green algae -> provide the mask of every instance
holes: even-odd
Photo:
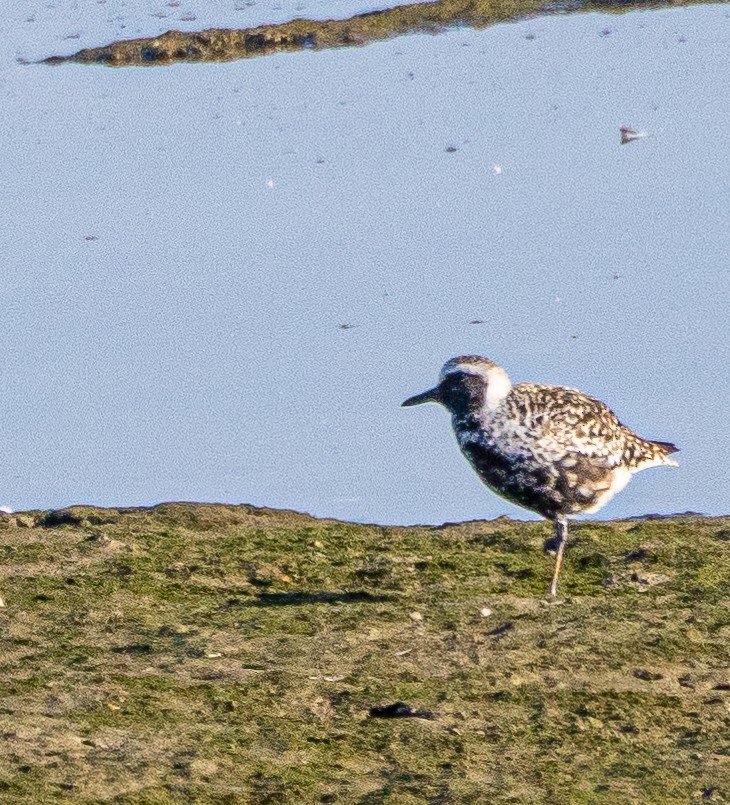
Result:
[[[0,611],[0,736],[0,801],[307,803],[657,803],[726,802],[730,797],[729,519],[698,516],[575,524],[561,581],[562,601],[553,605],[544,599],[552,562],[540,552],[550,526],[509,520],[401,528],[357,525],[244,506],[168,504],[150,509],[101,510],[89,507],[11,515],[0,521],[0,590],[8,605]],[[370,719],[369,708],[398,700],[435,713],[435,721]]]
[[[213,28],[197,32],[169,31],[159,36],[117,41],[101,47],[83,49],[69,56],[52,56],[42,61],[48,64],[60,64],[68,62],[114,66],[144,66],[167,65],[177,62],[221,62],[286,52],[362,46],[404,35],[418,33],[434,34],[457,27],[486,28],[496,24],[547,15],[592,12],[614,13],[697,4],[708,0],[638,0],[600,0],[581,2],[546,2],[542,0],[437,0],[433,2],[420,2],[358,14],[349,18],[322,20],[300,19],[242,29]]]

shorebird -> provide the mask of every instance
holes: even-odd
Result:
[[[554,523],[557,549],[554,572],[549,592],[554,598],[568,534],[568,516],[597,512],[626,486],[634,473],[654,466],[678,466],[669,456],[679,449],[670,443],[643,439],[622,423],[606,404],[573,388],[529,383],[512,384],[504,368],[481,356],[467,355],[451,359],[442,367],[437,387],[404,400],[402,406],[412,406],[431,401],[442,404],[451,414],[453,429],[462,452],[484,484],[497,494],[518,505],[536,512]]]

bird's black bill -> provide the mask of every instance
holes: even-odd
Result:
[[[428,402],[439,402],[439,393],[438,388],[435,388],[409,398],[402,403],[402,407],[409,407]]]

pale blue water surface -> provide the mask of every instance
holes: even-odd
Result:
[[[362,521],[411,523],[526,514],[486,491],[457,452],[446,413],[434,406],[401,410],[401,400],[432,385],[444,359],[473,351],[500,361],[515,379],[573,385],[606,400],[639,434],[679,444],[681,469],[644,472],[601,513],[606,517],[690,509],[715,514],[730,512],[728,411],[730,190],[730,20],[727,6],[544,18],[478,31],[463,28],[437,36],[410,36],[362,48],[281,55],[223,64],[121,69],[70,65],[52,68],[17,62],[176,27],[243,26],[304,16],[348,16],[360,7],[354,3],[132,3],[11,2],[0,24],[1,177],[0,222],[3,457],[0,502],[17,509],[73,504],[139,505],[174,499],[246,502]],[[649,137],[621,147],[620,125],[647,130]]]

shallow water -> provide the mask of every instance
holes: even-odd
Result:
[[[360,9],[354,4],[271,5],[126,3],[13,3],[4,21],[0,69],[3,192],[0,243],[6,288],[0,331],[6,354],[3,381],[4,469],[0,502],[17,509],[71,504],[132,505],[171,499],[242,501],[364,521],[435,522],[521,512],[485,490],[456,451],[445,414],[434,407],[399,409],[402,399],[433,384],[442,361],[456,354],[475,351],[502,362],[514,379],[573,385],[603,398],[642,435],[679,443],[681,469],[645,472],[601,514],[606,517],[691,509],[714,514],[730,510],[727,429],[729,178],[728,7],[720,5],[609,15],[594,14],[535,19],[499,27],[405,37],[363,48],[287,54],[239,62],[139,70],[66,65],[54,68],[17,63],[176,27],[245,26],[303,16],[344,16]],[[620,147],[621,124],[648,131],[648,137]]]

